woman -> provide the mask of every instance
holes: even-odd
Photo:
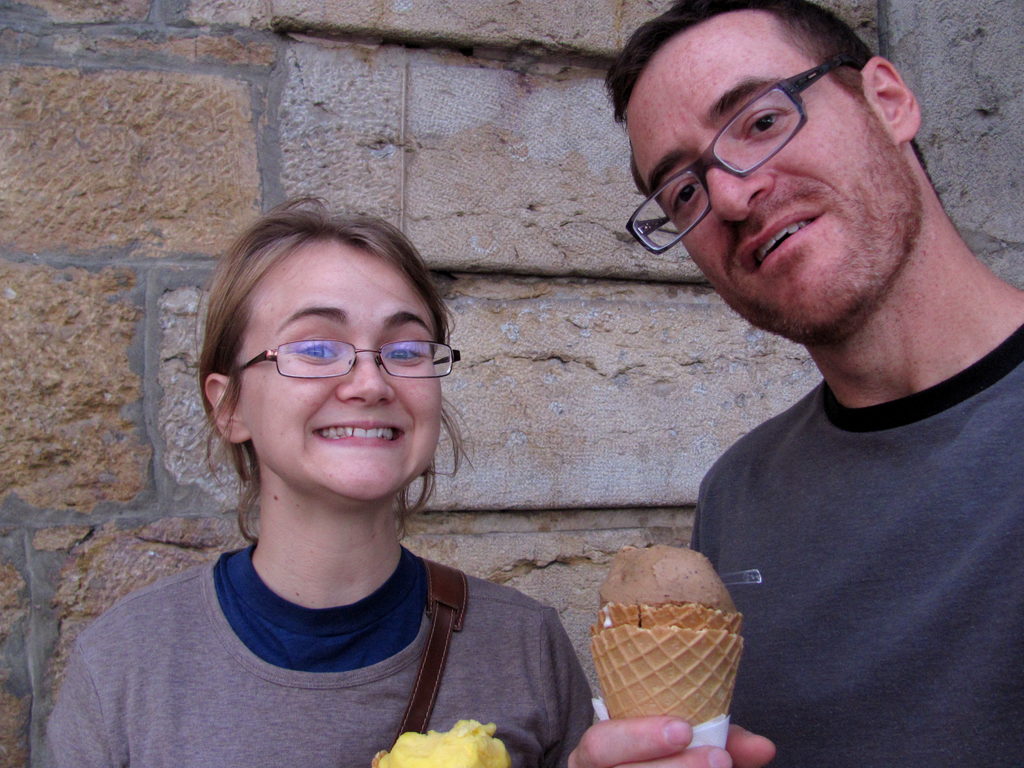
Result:
[[[458,356],[447,344],[448,314],[419,255],[399,231],[376,219],[331,217],[316,201],[299,200],[272,210],[240,237],[217,269],[211,288],[199,376],[212,426],[229,452],[242,483],[241,527],[254,545],[130,594],[80,635],[48,730],[53,765],[63,768],[130,766],[249,768],[368,766],[377,750],[390,748],[412,692],[432,624],[440,627],[440,609],[427,616],[428,580],[424,562],[398,544],[402,516],[423,507],[432,489],[434,455],[445,418],[440,383]],[[462,628],[453,634],[429,724],[444,731],[461,718],[495,723],[515,766],[561,766],[591,719],[589,689],[556,613],[507,588],[470,578]]]

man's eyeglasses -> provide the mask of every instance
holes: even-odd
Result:
[[[853,58],[842,54],[818,66],[772,85],[750,100],[718,133],[700,158],[690,166],[670,177],[639,206],[627,222],[627,229],[649,252],[660,253],[675,245],[705,217],[712,207],[706,179],[707,171],[715,166],[737,176],[745,177],[763,165],[782,149],[800,130],[806,122],[806,113],[799,93],[819,80],[830,71],[841,66],[860,67]]]
[[[303,378],[323,378],[343,376],[351,371],[359,352],[374,352],[376,364],[392,376],[404,378],[438,378],[451,373],[453,363],[460,359],[460,352],[443,343],[424,341],[398,341],[385,344],[379,349],[359,349],[345,341],[312,339],[286,343],[260,353],[242,366],[242,370],[264,361],[275,361],[278,373],[286,377]]]

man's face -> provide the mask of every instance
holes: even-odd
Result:
[[[744,179],[714,167],[706,177],[713,210],[682,240],[688,252],[726,302],[751,323],[810,346],[838,344],[860,329],[881,305],[909,257],[920,229],[920,191],[902,149],[867,103],[839,85],[832,74],[802,93],[808,121],[804,128],[767,164]],[[718,131],[760,88],[820,64],[791,43],[772,16],[760,11],[739,11],[719,15],[672,38],[658,51],[639,78],[628,105],[627,124],[638,172],[648,185],[686,167],[702,153]]]

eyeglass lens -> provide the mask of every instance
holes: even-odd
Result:
[[[333,340],[305,340],[283,344],[278,347],[276,359],[278,370],[284,376],[303,378],[321,378],[345,375],[353,368],[358,350],[350,343]],[[382,345],[380,350],[359,350],[378,353],[380,363],[386,372],[393,376],[411,378],[430,378],[444,376],[451,372],[454,355],[450,347],[440,343],[420,341],[399,341]]]
[[[801,127],[802,114],[793,99],[779,88],[774,88],[751,102],[726,125],[714,140],[711,152],[716,162],[734,173],[747,173],[762,164],[782,148]],[[641,237],[657,248],[666,247],[698,222],[710,208],[709,195],[700,177],[690,169],[670,179],[638,209],[632,225]]]

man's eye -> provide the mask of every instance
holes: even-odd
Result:
[[[752,125],[752,131],[755,133],[770,131],[775,125],[778,117],[774,114],[767,114],[759,117]]]

